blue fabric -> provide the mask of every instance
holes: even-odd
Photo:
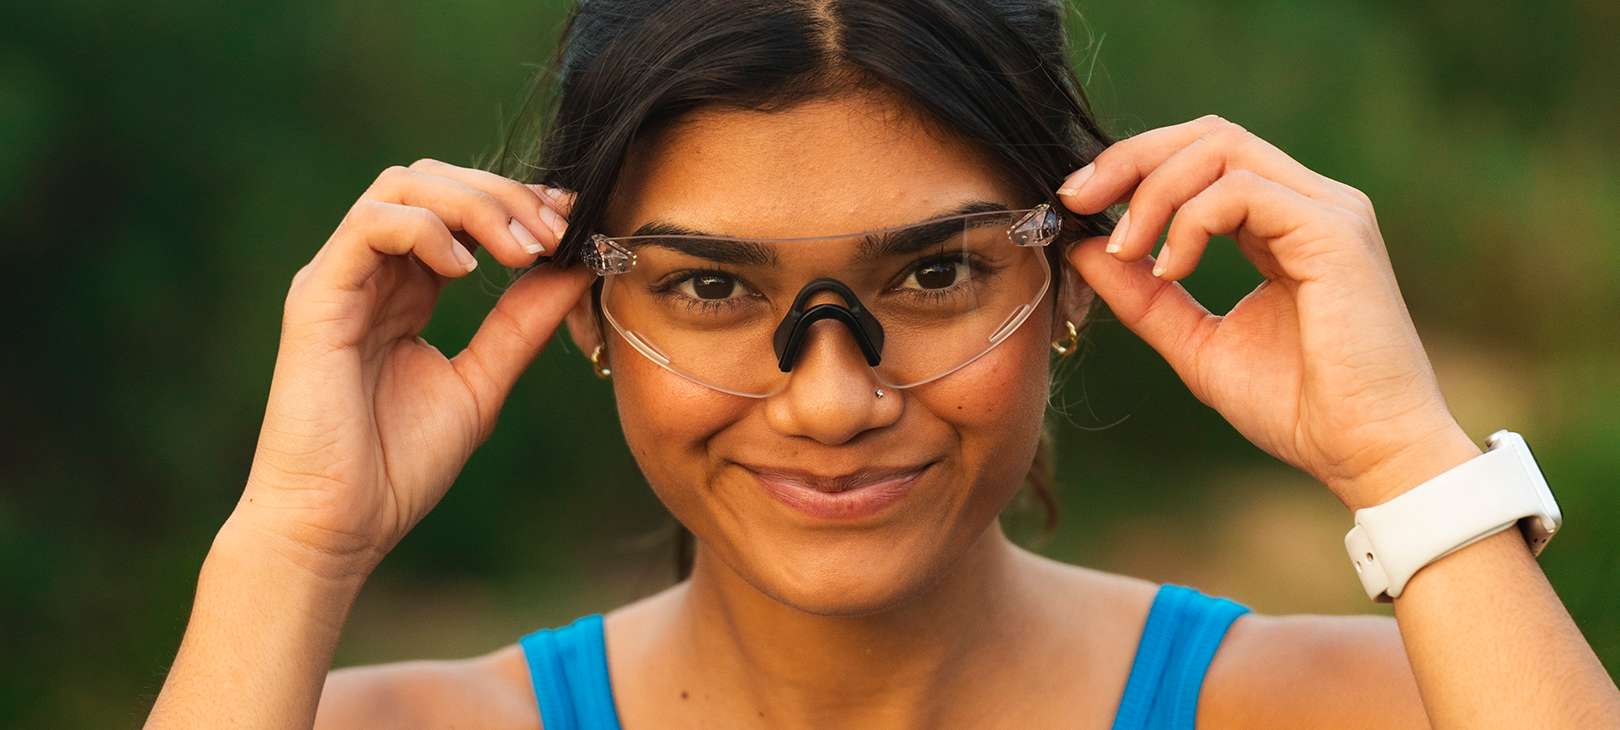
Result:
[[[519,642],[527,661],[541,715],[544,730],[620,730],[620,725],[612,694],[601,615],[592,615],[579,619],[566,628],[539,631],[524,637]]]
[[[1209,597],[1189,588],[1167,584],[1160,588],[1151,607],[1113,726],[1113,730],[1194,730],[1198,699],[1206,670],[1232,622],[1249,610],[1229,600]],[[544,730],[620,730],[608,672],[601,616],[592,614],[563,629],[539,631],[520,640],[530,670]]]
[[[1116,714],[1113,730],[1194,730],[1198,700],[1206,670],[1232,622],[1250,610],[1227,599],[1209,597],[1193,589],[1166,584],[1159,589],[1149,613],[1121,702]]]

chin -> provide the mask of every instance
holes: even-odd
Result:
[[[905,525],[876,530],[818,531],[792,536],[779,534],[765,539],[727,545],[705,544],[705,549],[734,575],[760,593],[787,607],[817,616],[863,616],[891,610],[927,592],[962,559],[968,548],[982,536],[988,524],[975,527],[960,525],[958,529],[941,531],[938,524]]]
[[[907,557],[873,556],[864,564],[856,567],[827,564],[824,560],[776,572],[768,576],[744,576],[754,587],[784,605],[806,613],[821,616],[860,616],[880,613],[905,603],[910,599],[927,591],[937,581],[939,570],[922,570],[921,560],[902,563]]]

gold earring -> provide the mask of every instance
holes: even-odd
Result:
[[[1059,356],[1067,356],[1078,350],[1078,331],[1076,325],[1071,321],[1065,320],[1065,325],[1067,332],[1066,336],[1052,342],[1051,347]]]
[[[612,373],[611,369],[605,361],[603,344],[598,344],[590,355],[589,358],[596,376],[603,379],[607,379],[611,377]]]

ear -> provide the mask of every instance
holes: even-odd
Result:
[[[566,316],[566,323],[571,338],[581,350],[584,355],[589,356],[603,341],[597,314],[593,305],[596,288],[594,284],[585,290]]]
[[[1057,304],[1057,315],[1054,319],[1052,336],[1054,341],[1067,336],[1067,331],[1064,325],[1065,321],[1073,322],[1077,328],[1083,330],[1092,311],[1092,305],[1096,297],[1094,291],[1065,256],[1060,267],[1061,284],[1059,292],[1060,298]]]

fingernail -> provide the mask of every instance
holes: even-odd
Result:
[[[537,254],[544,253],[544,246],[520,223],[513,218],[509,218],[509,229],[514,238],[518,241],[523,251],[529,254]]]
[[[1075,173],[1057,190],[1057,194],[1061,196],[1072,196],[1078,194],[1079,192],[1095,171],[1094,164],[1088,164]]]
[[[452,241],[452,253],[459,264],[468,272],[473,271],[477,266],[477,259],[458,241]]]
[[[568,203],[566,192],[557,188],[547,186],[542,188],[543,194],[552,201],[562,205],[567,205]]]
[[[565,233],[567,227],[567,223],[563,218],[550,208],[546,206],[540,206],[539,215],[542,220],[552,232],[555,240],[560,241]]]
[[[1168,255],[1168,242],[1160,250],[1159,254],[1156,259],[1152,272],[1154,276],[1158,277],[1163,275],[1167,269],[1169,260]]]
[[[1117,253],[1121,251],[1124,239],[1128,232],[1129,224],[1129,211],[1127,211],[1119,220],[1110,236],[1109,242],[1104,250],[1109,253]]]

